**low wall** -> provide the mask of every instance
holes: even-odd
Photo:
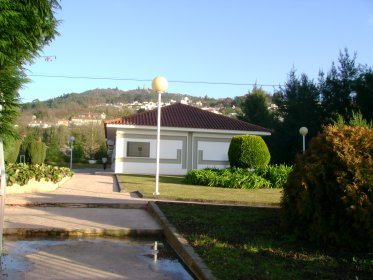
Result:
[[[26,185],[22,186],[15,184],[6,187],[6,194],[11,194],[28,193],[49,192],[56,190],[57,188],[70,179],[72,178],[70,177],[65,177],[60,181],[56,183],[49,181],[48,182],[43,179],[39,180],[41,181],[36,181],[35,179],[31,179]]]

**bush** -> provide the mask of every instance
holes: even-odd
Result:
[[[216,176],[216,171],[217,173],[218,169],[212,169],[206,168],[208,169],[199,170],[197,169],[189,171],[186,175],[184,179],[185,183],[195,185],[200,185],[209,186],[211,181],[213,181]]]
[[[230,188],[252,189],[261,188],[282,188],[286,180],[288,175],[292,168],[284,165],[276,165],[272,166],[268,165],[268,166],[259,168],[253,171],[245,169],[239,168],[214,169],[192,170],[187,173],[184,181],[188,184]]]
[[[41,142],[41,140],[36,141],[34,140],[29,143],[27,147],[27,154],[32,164],[41,164],[45,161],[46,155],[46,151],[47,147],[46,147],[45,143]]]
[[[263,139],[259,136],[251,135],[242,135],[240,136],[234,136],[231,141],[228,152],[228,156],[231,167],[248,168],[255,168],[261,166],[265,166],[269,164],[270,158],[270,154],[267,146]]]
[[[51,182],[56,183],[67,177],[71,177],[73,174],[69,168],[52,166],[50,165],[32,165],[21,163],[16,164],[6,164],[7,185],[10,186],[14,184],[25,185],[29,182],[29,180],[34,178],[37,182],[43,179],[46,181],[53,181]]]
[[[272,188],[283,188],[284,184],[288,181],[287,180],[289,174],[292,170],[292,166],[282,165],[268,165],[266,166],[258,167],[255,171],[256,174],[264,178],[270,182],[271,189]]]
[[[61,163],[65,161],[64,155],[62,151],[60,150],[58,146],[52,145],[51,145],[47,148],[46,157],[46,162],[53,163]]]
[[[282,224],[287,231],[316,242],[341,247],[349,247],[355,249],[373,249],[373,129],[368,127],[334,126],[327,126],[323,133],[313,139],[308,149],[304,155],[298,156],[294,169],[290,174],[287,183],[284,188],[284,194],[282,200]]]
[[[5,162],[8,163],[14,163],[17,161],[20,149],[21,143],[21,141],[17,139],[11,138],[13,139],[7,138],[9,139],[4,140],[4,152]]]

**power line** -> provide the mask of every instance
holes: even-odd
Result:
[[[82,76],[63,75],[45,74],[30,74],[27,76],[34,77],[54,78],[75,79],[100,80],[124,81],[147,82],[151,82],[152,80],[153,79],[148,79],[126,78],[104,77]],[[170,83],[191,84],[196,84],[215,85],[219,85],[242,86],[247,86],[270,87],[279,87],[282,85],[280,84],[268,84],[248,83],[244,83],[224,82],[202,81],[197,81],[177,80],[169,80]]]

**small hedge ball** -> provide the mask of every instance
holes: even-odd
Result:
[[[255,168],[261,166],[265,166],[269,164],[270,158],[270,153],[266,144],[264,140],[260,136],[252,135],[241,135],[239,136],[234,136],[231,141],[228,152],[228,156],[231,167],[246,168]]]

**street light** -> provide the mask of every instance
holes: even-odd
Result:
[[[0,257],[1,257],[3,250],[3,236],[4,216],[5,196],[6,183],[5,164],[3,142],[2,136],[0,134],[0,176],[1,174],[0,181],[0,190],[1,200],[0,198],[1,203],[0,208]],[[3,107],[0,103],[0,112],[2,111]]]
[[[305,153],[305,137],[308,132],[308,129],[306,127],[302,127],[299,129],[299,133],[302,135],[303,139],[303,153]]]
[[[73,143],[75,139],[75,138],[72,134],[70,137],[70,168],[72,171],[72,166],[73,150]]]
[[[156,158],[156,183],[154,195],[160,195],[159,190],[159,168],[160,146],[160,137],[161,115],[161,93],[166,91],[168,87],[168,82],[166,78],[159,76],[158,76],[153,79],[152,84],[152,88],[158,95],[158,104],[157,125],[157,137]]]

